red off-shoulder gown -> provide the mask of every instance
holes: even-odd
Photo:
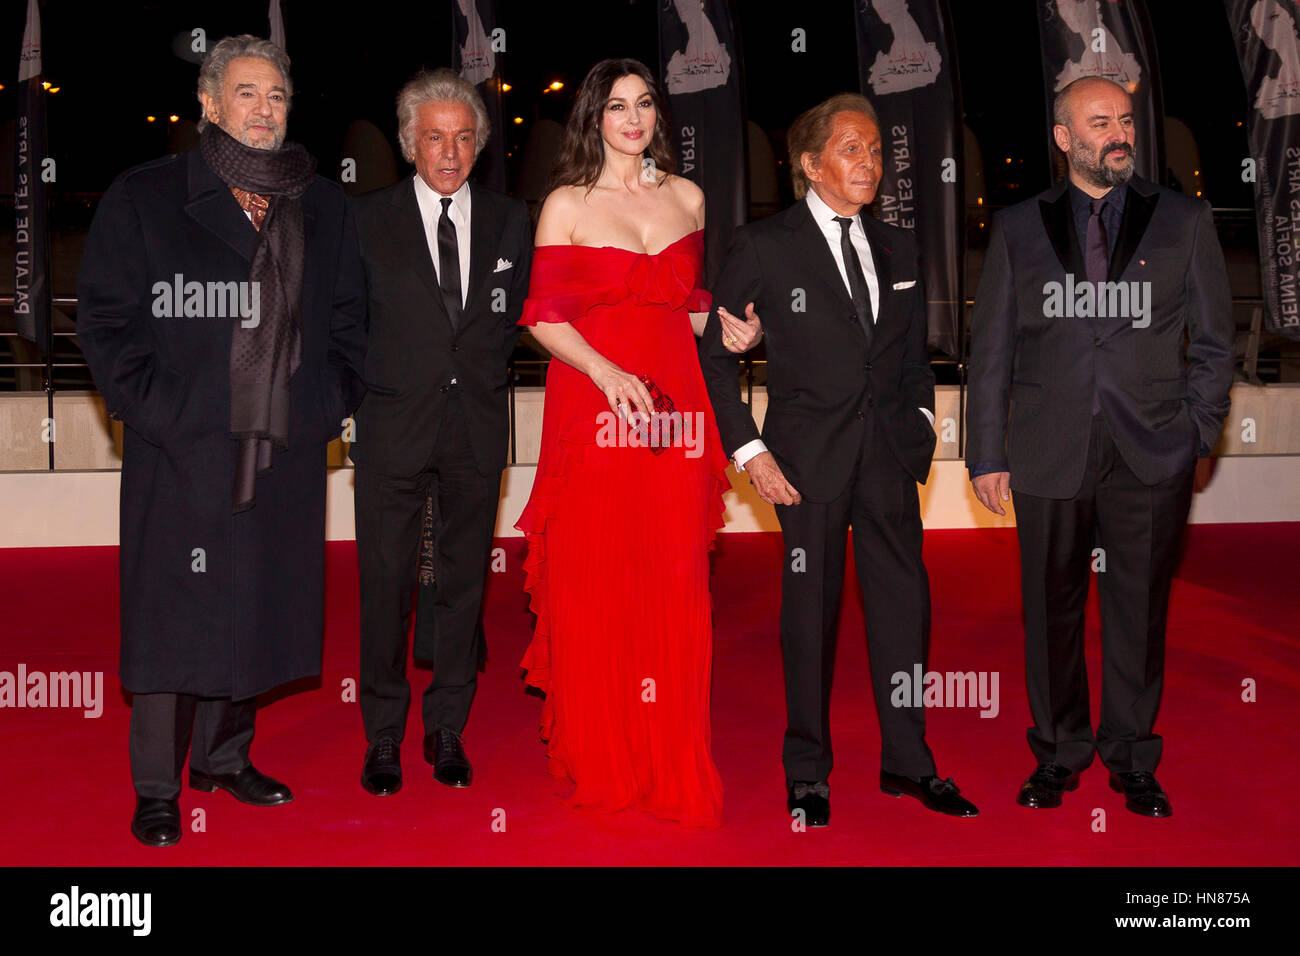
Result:
[[[531,497],[515,527],[527,534],[526,589],[537,618],[534,637],[522,661],[528,683],[547,693],[540,722],[551,774],[572,780],[571,804],[595,810],[640,809],[690,825],[713,826],[720,822],[723,787],[710,752],[710,688],[712,633],[708,554],[722,520],[726,462],[700,368],[688,311],[708,310],[709,294],[699,289],[704,235],[699,230],[651,256],[615,247],[538,246],[520,325],[569,321],[597,351],[631,374],[647,374],[695,427],[659,455],[630,441],[610,445],[607,400],[586,375],[555,359],[548,367],[540,457]]]

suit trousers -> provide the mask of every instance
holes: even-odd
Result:
[[[925,670],[929,642],[930,604],[928,577],[922,558],[923,533],[916,482],[899,464],[881,427],[875,427],[874,415],[867,418],[853,475],[848,485],[834,500],[775,507],[784,540],[781,628],[788,722],[782,756],[788,782],[825,780],[833,767],[829,715],[838,619],[846,560],[846,535],[851,525],[857,575],[863,598],[872,682],[882,741],[881,768],[912,778],[936,773],[934,761],[925,739],[924,707],[891,705],[892,676],[900,672],[910,675],[918,661]]]
[[[1103,413],[1092,418],[1089,454],[1082,486],[1071,499],[1049,499],[1015,491],[1014,502],[1021,556],[1022,591],[1025,617],[1027,690],[1034,726],[1027,731],[1029,744],[1039,763],[1054,762],[1078,773],[1088,766],[1098,751],[1105,766],[1115,772],[1154,771],[1161,756],[1162,740],[1153,730],[1162,691],[1166,624],[1170,592],[1191,499],[1194,463],[1172,478],[1150,486],[1140,483],[1116,448]],[[1095,735],[1091,724],[1084,647],[1085,607],[1094,563],[1097,573],[1101,617],[1103,658],[1100,720]]]
[[[192,749],[190,766],[201,773],[216,775],[232,774],[249,766],[249,751],[253,737],[256,707],[252,698],[236,702],[228,698],[200,698],[194,695],[174,693],[152,693],[133,695],[129,737],[130,760],[134,787],[140,797],[174,800],[179,796],[185,756]]]
[[[439,423],[429,461],[422,471],[411,477],[389,476],[358,466],[355,471],[355,511],[361,599],[361,647],[359,700],[367,738],[372,743],[384,736],[403,739],[411,690],[406,675],[407,643],[426,496],[432,486],[439,519],[434,564],[436,582],[435,625],[430,656],[434,677],[422,698],[422,714],[426,736],[442,728],[462,733],[475,692],[480,650],[480,616],[500,490],[500,470],[484,476],[476,467],[458,388],[453,386]]]

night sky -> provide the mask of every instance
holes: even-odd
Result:
[[[61,90],[49,99],[50,147],[60,166],[56,191],[99,193],[119,171],[167,152],[165,122],[146,123],[145,115],[197,117],[196,66],[173,53],[174,40],[199,26],[211,42],[233,32],[267,35],[267,2],[85,2],[43,1],[44,72]],[[322,173],[336,169],[343,132],[352,119],[369,118],[388,134],[396,151],[394,93],[419,68],[450,62],[452,0],[417,3],[357,2],[354,16],[339,15],[335,4],[282,0],[295,89],[288,134],[320,158]],[[951,4],[966,120],[982,143],[990,205],[1012,203],[1051,184],[1034,0],[954,0]],[[562,119],[576,85],[592,62],[608,56],[633,56],[657,67],[657,7],[654,0],[501,0],[500,25],[508,32],[503,74],[514,89],[505,95],[506,116],[523,116],[523,125],[507,124],[506,136],[517,163],[532,120],[541,117]],[[1251,193],[1238,174],[1247,151],[1244,126],[1246,98],[1221,0],[1150,0],[1148,7],[1157,37],[1166,111],[1188,123],[1200,144],[1206,195],[1215,206],[1251,206]],[[738,16],[750,118],[780,141],[781,132],[798,112],[833,92],[858,89],[852,6],[850,0],[815,0],[785,4],[739,1]],[[7,0],[0,18],[0,57],[7,57],[0,94],[0,123],[12,130],[15,74],[26,2]],[[791,30],[807,31],[808,53],[791,52]],[[559,95],[540,92],[554,78],[567,83]]]

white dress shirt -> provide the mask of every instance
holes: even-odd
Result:
[[[825,237],[846,289],[851,291],[842,251],[842,227],[836,220],[839,215],[826,204],[813,189],[809,188],[805,199],[809,212]],[[879,281],[870,247],[860,217],[853,216],[849,230],[850,242],[857,253],[870,293],[873,325],[878,316],[880,299]]]
[[[467,180],[451,197],[452,202],[448,212],[456,231],[460,267],[462,307],[467,301],[470,260],[470,230],[471,198]],[[414,176],[415,193],[424,227],[425,235],[435,272],[441,282],[437,231],[438,223],[442,213],[441,195],[426,184],[417,172]]]
[[[830,208],[810,187],[804,200],[815,222],[825,238],[846,289],[851,292],[841,246],[843,229],[837,219],[839,214]],[[879,281],[869,243],[859,217],[853,216],[849,231],[850,242],[857,253],[870,293],[873,325],[878,318],[880,298]],[[768,450],[762,439],[756,439],[738,448],[733,456],[737,471],[744,471],[746,463],[755,456]],[[933,426],[935,417],[929,409],[921,408],[922,412]]]

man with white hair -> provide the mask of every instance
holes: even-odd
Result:
[[[365,376],[369,392],[357,415],[354,445],[356,529],[361,593],[361,709],[368,742],[361,781],[368,793],[392,795],[401,787],[400,751],[411,693],[405,675],[406,639],[427,495],[431,492],[439,517],[433,566],[436,584],[432,634],[417,634],[415,656],[433,664],[433,680],[423,696],[424,754],[439,782],[452,787],[469,787],[473,774],[462,743],[483,649],[479,617],[508,442],[507,363],[519,333],[518,322],[527,291],[532,252],[531,225],[525,204],[467,181],[490,133],[486,110],[474,86],[448,69],[420,73],[400,91],[397,102],[401,148],[416,174],[355,201],[369,296],[369,354]]]
[[[77,337],[109,414],[125,423],[121,492],[121,681],[133,695],[129,755],[138,804],[130,827],[140,842],[161,848],[180,840],[179,781],[188,750],[191,788],[227,791],[245,804],[276,806],[294,799],[289,787],[257,770],[249,760],[257,694],[288,682],[320,674],[323,617],[326,449],[360,399],[364,348],[364,281],[353,221],[342,189],[315,174],[315,161],[300,145],[284,142],[292,89],[287,56],[269,41],[246,35],[224,39],[212,48],[200,70],[201,136],[198,148],[125,171],[102,197],[87,239],[78,285]]]

